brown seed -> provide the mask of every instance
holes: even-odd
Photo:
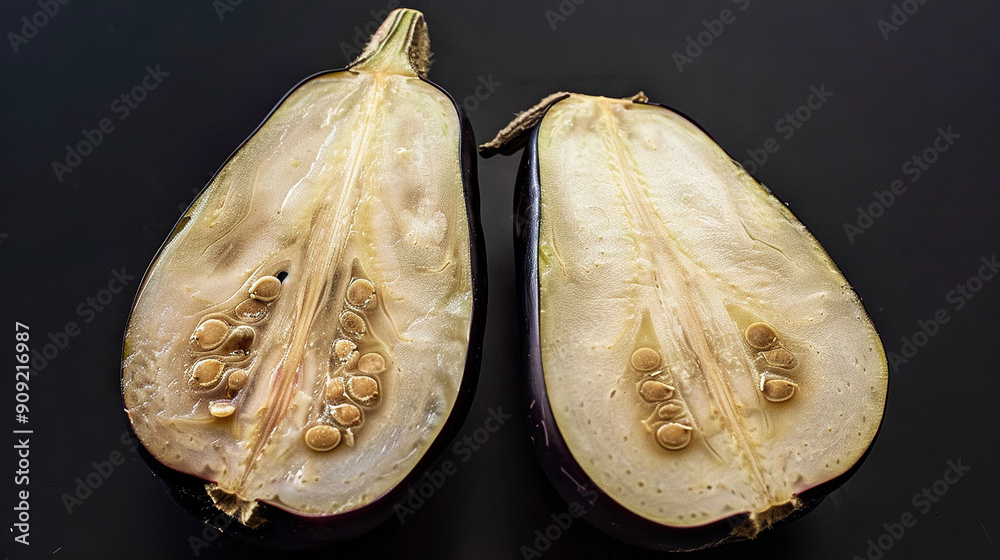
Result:
[[[241,353],[248,353],[255,338],[255,330],[251,327],[243,325],[233,329],[223,344],[217,352],[224,354]]]
[[[630,360],[631,364],[635,369],[643,372],[655,369],[660,363],[660,355],[656,350],[646,347],[635,350],[632,354]]]
[[[254,299],[247,299],[236,306],[235,311],[238,317],[243,320],[249,322],[257,322],[265,316],[267,309],[267,305],[266,304]]]
[[[744,335],[747,342],[750,346],[758,350],[765,350],[771,348],[777,341],[777,334],[771,326],[762,322],[756,322],[749,325],[745,330]]]
[[[331,411],[331,415],[336,422],[342,426],[349,427],[357,425],[361,423],[361,412],[359,408],[351,404],[342,404],[333,407]]]
[[[656,381],[649,380],[643,383],[639,391],[642,398],[648,402],[656,402],[668,400],[673,395],[674,389],[672,386]]]
[[[345,363],[349,361],[357,351],[357,345],[352,341],[345,339],[337,339],[334,344],[334,352],[336,357],[341,363]]]
[[[237,369],[229,373],[227,381],[228,389],[233,392],[237,392],[244,387],[248,379],[248,375],[246,371],[242,369]]]
[[[369,405],[378,399],[379,394],[378,387],[378,383],[375,379],[365,376],[356,376],[348,380],[347,391],[351,398],[363,405]]]
[[[216,400],[209,403],[209,410],[213,417],[220,418],[224,418],[233,414],[236,409],[235,405],[230,401],[226,400]]]
[[[366,330],[366,326],[363,318],[359,315],[351,311],[344,311],[340,317],[340,322],[345,331],[353,335],[360,336],[365,334]]]
[[[765,359],[769,365],[785,369],[791,369],[795,368],[797,364],[797,360],[793,354],[784,348],[774,348],[763,353]]]
[[[333,379],[328,382],[326,390],[326,396],[327,400],[341,400],[345,395],[345,390],[343,378],[338,377]]]
[[[281,287],[281,282],[276,277],[270,276],[264,276],[255,281],[249,290],[249,295],[252,299],[264,302],[271,302],[279,298]]]
[[[358,363],[358,368],[362,373],[370,375],[382,373],[386,368],[385,360],[381,354],[372,352],[361,356]]]
[[[306,445],[310,448],[316,451],[328,451],[333,449],[340,443],[341,437],[340,431],[335,427],[324,425],[316,425],[308,429],[304,437]]]
[[[229,330],[229,325],[224,321],[217,319],[208,319],[200,324],[192,334],[192,341],[200,350],[210,350],[219,346],[223,341]]]
[[[346,300],[352,305],[359,308],[366,308],[375,300],[375,292],[373,284],[369,280],[360,278],[353,281],[348,288]]]
[[[797,385],[793,382],[784,378],[772,377],[764,377],[762,384],[761,392],[768,401],[777,403],[786,401],[794,395]]]
[[[221,378],[224,366],[221,361],[214,359],[204,359],[196,363],[192,370],[191,381],[200,387],[205,388],[211,387],[217,384]]]
[[[656,438],[658,443],[667,450],[678,450],[687,446],[691,439],[691,434],[692,428],[683,424],[672,422],[661,425],[656,432]]]
[[[683,413],[685,408],[680,402],[674,401],[665,403],[658,408],[657,413],[660,418],[669,419],[676,417]]]

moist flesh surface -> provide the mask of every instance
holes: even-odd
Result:
[[[538,248],[541,355],[547,393],[560,434],[585,473],[610,497],[639,515],[670,526],[699,526],[746,511],[753,518],[781,517],[797,507],[796,495],[846,472],[868,448],[880,423],[888,382],[883,347],[857,296],[819,244],[795,217],[694,125],[667,109],[623,100],[574,95],[551,106],[539,126],[538,144],[541,203]]]
[[[460,119],[450,99],[407,67],[405,56],[311,79],[292,93],[227,164],[193,206],[157,258],[144,283],[127,330],[122,386],[128,415],[143,444],[162,464],[216,483],[223,494],[245,502],[260,500],[305,515],[328,515],[363,507],[397,485],[410,471],[435,439],[454,406],[466,361],[472,305],[469,229],[460,164]]]

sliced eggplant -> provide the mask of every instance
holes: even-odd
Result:
[[[278,519],[322,530],[321,538],[355,535],[384,519],[422,462],[446,445],[467,414],[477,379],[486,307],[485,255],[479,223],[474,138],[467,119],[447,92],[425,80],[430,52],[423,14],[400,8],[389,15],[360,57],[345,70],[316,74],[293,89],[246,142],[235,152],[184,215],[152,263],[142,283],[125,335],[122,386],[125,409],[137,437],[170,479],[198,483],[180,493],[236,517],[227,532],[271,531]],[[302,547],[312,537],[293,531]]]
[[[598,497],[584,506],[586,519],[612,536],[652,549],[689,550],[755,535],[772,524],[802,515],[856,470],[876,436],[885,406],[888,372],[882,344],[858,297],[818,242],[791,212],[690,121],[666,108],[648,103],[644,95],[618,99],[559,93],[526,112],[479,150],[485,155],[513,152],[526,143],[518,184],[516,231],[529,423],[540,459],[553,483],[568,501],[580,501],[581,492]]]

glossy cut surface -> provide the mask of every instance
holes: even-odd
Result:
[[[646,519],[672,527],[699,527],[745,512],[758,530],[798,509],[798,494],[846,473],[862,456],[876,434],[884,407],[888,373],[882,345],[857,296],[817,241],[788,209],[728,157],[704,132],[671,110],[645,103],[572,94],[551,105],[537,126],[538,179],[540,199],[537,251],[539,345],[545,390],[556,425],[574,460],[601,490],[626,509]]]
[[[187,213],[148,271],[128,326],[122,375],[126,411],[143,445],[165,466],[214,482],[213,495],[245,520],[257,500],[306,516],[333,515],[366,506],[399,484],[425,454],[453,410],[466,367],[472,318],[474,272],[470,254],[470,224],[461,161],[461,119],[450,97],[422,79],[427,33],[419,12],[398,9],[390,16],[359,60],[347,70],[315,76],[295,89],[227,163]]]

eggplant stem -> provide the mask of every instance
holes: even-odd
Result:
[[[425,79],[430,65],[429,37],[423,14],[417,10],[401,8],[392,11],[372,36],[364,50],[358,58],[348,66],[349,69],[392,74],[411,75]]]

